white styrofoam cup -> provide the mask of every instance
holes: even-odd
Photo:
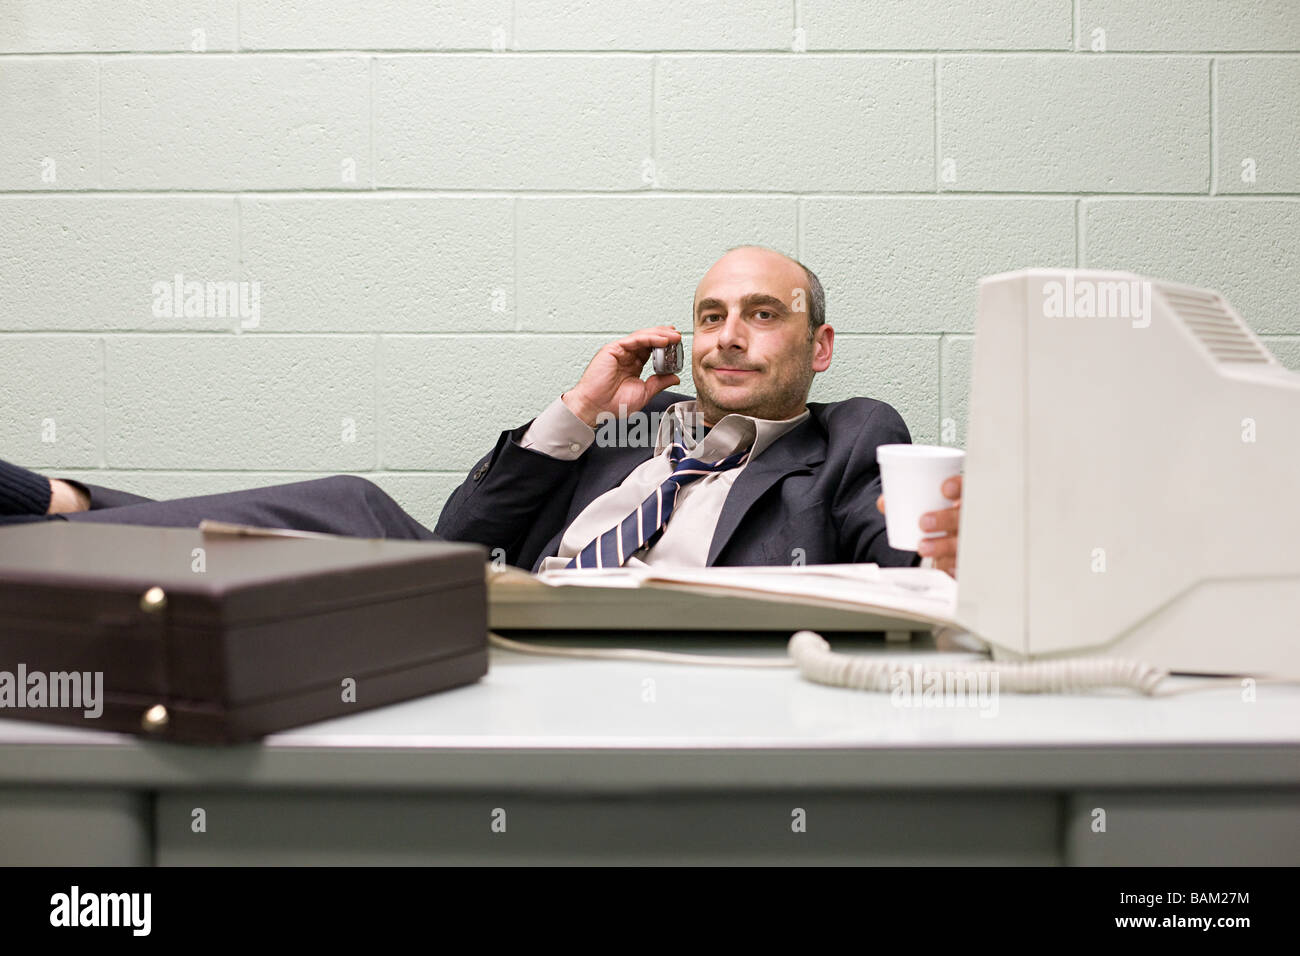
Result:
[[[936,445],[886,444],[877,447],[877,458],[880,468],[885,507],[888,544],[894,549],[916,551],[922,539],[942,536],[945,532],[923,532],[919,523],[921,516],[929,512],[945,510],[953,506],[953,502],[942,494],[942,486],[948,477],[961,474],[965,453],[962,449]]]

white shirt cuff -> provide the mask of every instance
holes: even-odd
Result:
[[[534,449],[556,459],[575,460],[595,441],[595,430],[580,419],[561,399],[557,398],[535,419],[519,442],[521,447]]]

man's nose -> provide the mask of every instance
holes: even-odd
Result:
[[[720,349],[736,348],[744,349],[746,345],[744,324],[740,315],[736,313],[732,313],[727,316],[719,333],[717,344]]]

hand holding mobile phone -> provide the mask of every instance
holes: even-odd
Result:
[[[578,382],[560,398],[582,421],[595,428],[603,411],[621,415],[641,409],[654,395],[673,384],[673,373],[685,367],[680,332],[671,326],[655,326],[639,330],[601,347],[587,366]],[[654,356],[654,374],[644,378],[646,359]]]

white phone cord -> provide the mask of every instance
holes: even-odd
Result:
[[[1157,687],[1170,673],[1163,669],[1131,659],[1082,657],[1052,661],[994,663],[982,661],[960,663],[946,668],[924,664],[920,658],[884,658],[836,653],[816,632],[801,630],[792,636],[788,645],[789,656],[756,658],[678,653],[638,649],[561,647],[520,642],[489,632],[490,644],[504,649],[545,656],[597,659],[634,660],[714,666],[776,668],[798,667],[802,677],[819,683],[869,691],[890,692],[892,675],[942,675],[956,671],[998,674],[1000,690],[1021,693],[1070,693],[1105,687],[1126,687],[1150,696],[1163,696],[1220,686],[1226,682],[1239,683],[1239,677],[1212,678],[1192,686],[1158,691]],[[1291,683],[1285,680],[1256,679],[1260,683]]]
[[[966,672],[997,674],[999,690],[1018,693],[1072,693],[1103,687],[1128,687],[1150,696],[1169,672],[1138,661],[1115,658],[1079,658],[1055,661],[995,663],[991,662],[964,662],[946,668],[950,672],[956,669]],[[890,659],[837,653],[815,632],[804,630],[794,634],[789,643],[789,651],[804,677],[819,683],[889,693],[895,685],[892,679],[896,674],[941,673],[946,669],[923,664],[916,660]]]

